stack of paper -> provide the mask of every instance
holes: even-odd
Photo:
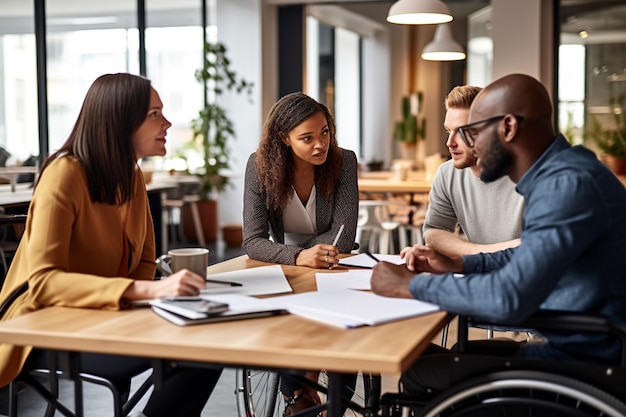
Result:
[[[345,328],[359,327],[365,325],[374,325],[396,320],[404,319],[434,312],[440,309],[437,305],[416,300],[384,297],[368,292],[344,289],[312,292],[276,297],[267,300],[276,306],[287,310],[291,313],[328,324]]]
[[[230,308],[226,311],[215,315],[211,315],[188,310],[170,303],[166,303],[159,299],[151,300],[150,304],[155,313],[173,323],[182,326],[252,318],[263,317],[285,313],[285,310],[267,302],[267,300],[261,299],[239,294],[216,294],[206,298],[215,301],[226,303]]]

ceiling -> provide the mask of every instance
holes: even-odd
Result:
[[[567,43],[574,42],[579,43],[626,42],[626,0],[561,0],[560,18],[562,25],[563,41]],[[48,0],[46,5],[48,16],[102,15],[135,11],[135,2],[130,0],[87,1],[81,0]],[[280,5],[295,4],[340,4],[358,12],[359,8],[372,10],[372,6],[376,5],[375,11],[386,10],[395,0],[264,0],[270,4]],[[0,18],[27,17],[31,20],[33,13],[33,1],[23,0],[1,0]],[[489,5],[490,0],[444,0],[456,18],[462,18]],[[199,7],[199,0],[147,0],[147,7],[153,11],[182,10],[186,9],[195,10]],[[582,40],[578,34],[583,30],[589,32],[589,37]]]
[[[564,43],[581,43],[585,44],[596,43],[605,43],[626,42],[626,1],[622,0],[561,0],[560,19],[562,25],[561,30]],[[580,37],[581,31],[586,31],[588,35],[587,39]]]
[[[48,0],[46,6],[48,13],[73,15],[80,14],[99,14],[114,11],[124,11],[135,10],[135,2],[130,0],[108,0],[103,2],[97,1],[71,0]],[[359,4],[367,4],[378,3],[390,6],[394,0],[265,0],[270,4],[282,5],[293,4],[350,4],[358,7]],[[33,14],[33,2],[26,0],[1,0],[0,16],[25,16]],[[489,4],[489,0],[445,0],[455,16],[464,16]],[[147,0],[147,7],[154,10],[181,9],[191,8],[198,9],[200,0]]]

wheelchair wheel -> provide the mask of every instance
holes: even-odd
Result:
[[[285,409],[283,397],[280,391],[280,375],[273,371],[244,368],[236,374],[236,384],[237,406],[239,417],[282,417]],[[351,400],[360,407],[367,407],[377,410],[380,393],[380,377],[368,374],[364,374],[361,379],[361,384],[357,379],[357,387]],[[328,378],[325,372],[320,372],[318,383],[325,388],[328,384]],[[353,410],[348,409],[345,414],[346,417],[352,417],[361,416]],[[325,402],[325,395],[320,393],[321,400]]]
[[[239,417],[282,417],[284,413],[284,403],[282,395],[280,392],[280,377],[278,373],[272,371],[243,368],[236,375],[236,384],[237,406]]]
[[[440,394],[416,414],[423,417],[477,417],[481,416],[500,417],[515,417],[519,416],[548,417],[621,417],[626,416],[626,405],[614,397],[590,385],[574,379],[537,371],[505,371],[487,375],[470,380]]]

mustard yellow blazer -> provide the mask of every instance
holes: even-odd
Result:
[[[155,245],[153,224],[142,175],[135,175],[134,197],[126,204],[119,206],[92,202],[89,195],[85,171],[74,157],[61,157],[50,164],[43,174],[34,192],[29,209],[25,230],[0,294],[0,300],[4,301],[13,290],[28,280],[29,289],[14,302],[2,320],[10,319],[49,306],[57,306],[117,310],[125,306],[121,296],[134,279],[153,280],[155,272]],[[0,386],[6,385],[17,376],[32,348],[1,344],[0,349]],[[129,251],[128,278],[117,276],[123,253],[123,230],[127,234]]]

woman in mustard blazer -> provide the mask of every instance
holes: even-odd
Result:
[[[165,154],[166,133],[171,124],[163,115],[161,99],[146,78],[128,74],[109,74],[99,77],[90,87],[75,125],[66,143],[44,162],[29,209],[26,228],[0,294],[2,303],[19,288],[25,289],[10,306],[2,320],[19,316],[49,306],[60,306],[114,310],[126,309],[133,300],[179,295],[197,295],[205,285],[204,278],[189,271],[180,271],[163,280],[155,281],[155,245],[153,225],[144,182],[136,161],[144,157]],[[153,392],[143,412],[147,417],[164,416],[199,416],[219,377],[221,370],[186,369],[173,372],[165,381],[164,389]],[[114,379],[122,393],[130,388],[130,377],[150,368],[150,360],[110,355],[82,354],[81,360],[82,371]],[[23,368],[46,367],[46,355],[44,350],[0,344],[0,386],[4,386],[14,379]]]

